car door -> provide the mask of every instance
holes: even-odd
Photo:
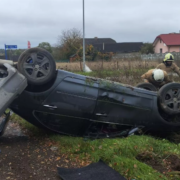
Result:
[[[69,76],[64,78],[42,104],[44,108],[43,112],[35,112],[35,115],[42,123],[55,131],[61,132],[67,134],[77,134],[79,135],[85,131],[89,124],[89,120],[92,118],[93,114],[96,104],[98,93],[98,84],[94,81],[92,81],[87,78],[82,76],[72,77]]]
[[[134,125],[138,122],[139,124],[146,119],[150,118],[152,111],[153,100],[152,95],[148,94],[143,94],[143,90],[139,90],[142,92],[138,92],[135,88],[117,83],[110,82],[106,81],[102,81],[99,85],[99,92],[97,102],[97,104],[94,115],[94,119],[97,121],[107,123],[112,123],[126,125]]]

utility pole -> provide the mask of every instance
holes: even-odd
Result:
[[[85,71],[85,30],[84,17],[84,0],[83,1],[83,71]]]

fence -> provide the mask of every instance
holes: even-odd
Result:
[[[157,54],[153,54],[141,55],[141,59],[146,60],[146,59],[153,60],[160,59],[158,60],[163,60],[165,56],[167,53],[155,53]],[[172,55],[173,53],[175,60],[180,60],[180,52],[171,52]]]
[[[17,62],[19,57],[19,55],[7,55],[7,60],[11,60],[15,62]],[[0,55],[0,59],[6,59],[5,55],[1,56]]]
[[[118,59],[134,59],[151,60],[163,60],[166,53],[162,53],[150,54],[143,54],[131,53],[127,54],[123,53],[121,54],[117,54],[111,58],[115,60]],[[6,58],[9,60],[14,60],[12,61],[17,62],[19,57],[19,55],[10,55]],[[180,52],[171,52],[174,56],[175,60],[180,60]],[[54,60],[58,63],[68,63],[71,61],[68,59],[64,60]],[[0,56],[0,59],[6,59],[5,56]]]
[[[129,59],[133,58],[135,59],[150,60],[163,60],[165,56],[165,54],[168,54],[166,53],[147,54],[143,54],[135,53],[137,54],[131,53],[127,54],[121,53],[123,54],[116,54],[113,58],[113,59],[120,58],[128,59],[129,57]],[[174,55],[175,60],[180,60],[180,52],[172,52],[170,53]]]

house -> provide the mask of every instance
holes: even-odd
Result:
[[[176,52],[180,52],[180,33],[170,33],[168,34],[162,34],[156,37],[153,43],[154,47],[154,51],[155,53],[159,53]]]
[[[90,44],[94,46],[94,44],[104,44],[102,43],[107,44],[112,43],[110,44],[116,43],[116,41],[110,38],[101,38],[96,37],[92,38],[85,38],[85,43],[86,45],[90,45]]]
[[[90,45],[91,44],[97,51],[105,53],[111,52],[116,53],[126,53],[139,52],[143,44],[142,42],[128,42],[118,43],[114,40],[111,38],[100,38],[96,37],[94,38],[85,38],[85,43],[86,45]]]
[[[101,38],[95,37],[93,38],[85,38],[85,44],[88,45],[93,45],[93,46],[97,51],[105,53],[113,52],[114,53],[126,53],[139,52],[143,44],[142,42],[129,42],[117,43],[114,39],[110,38]]]
[[[98,52],[105,53],[111,53],[115,54],[130,53],[138,52],[140,51],[142,46],[143,46],[143,42],[126,42],[118,43],[114,40],[111,38],[100,38],[97,37],[93,38],[85,38],[85,45],[93,45],[93,46]],[[76,54],[72,54],[74,55],[70,56],[70,62],[72,62],[77,59],[77,55]]]
[[[121,53],[126,53],[139,52],[141,48],[143,45],[143,43],[141,42],[124,42],[122,43],[110,43],[104,44],[106,43],[102,44],[94,44],[94,48],[98,51],[100,52],[104,52],[108,53],[106,52]]]

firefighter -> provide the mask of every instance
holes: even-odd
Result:
[[[163,63],[161,63],[155,68],[157,69],[161,69],[167,72],[169,76],[170,75],[176,75],[177,77],[177,73],[180,77],[180,70],[178,66],[174,63],[174,57],[171,53],[167,53],[165,56],[165,60],[164,58]]]
[[[150,69],[150,70],[146,72],[146,73],[141,76],[141,77],[144,81],[145,82],[151,83],[152,84],[156,87],[159,88],[163,86],[163,85],[168,83],[171,82],[169,79],[167,72],[160,69]]]

